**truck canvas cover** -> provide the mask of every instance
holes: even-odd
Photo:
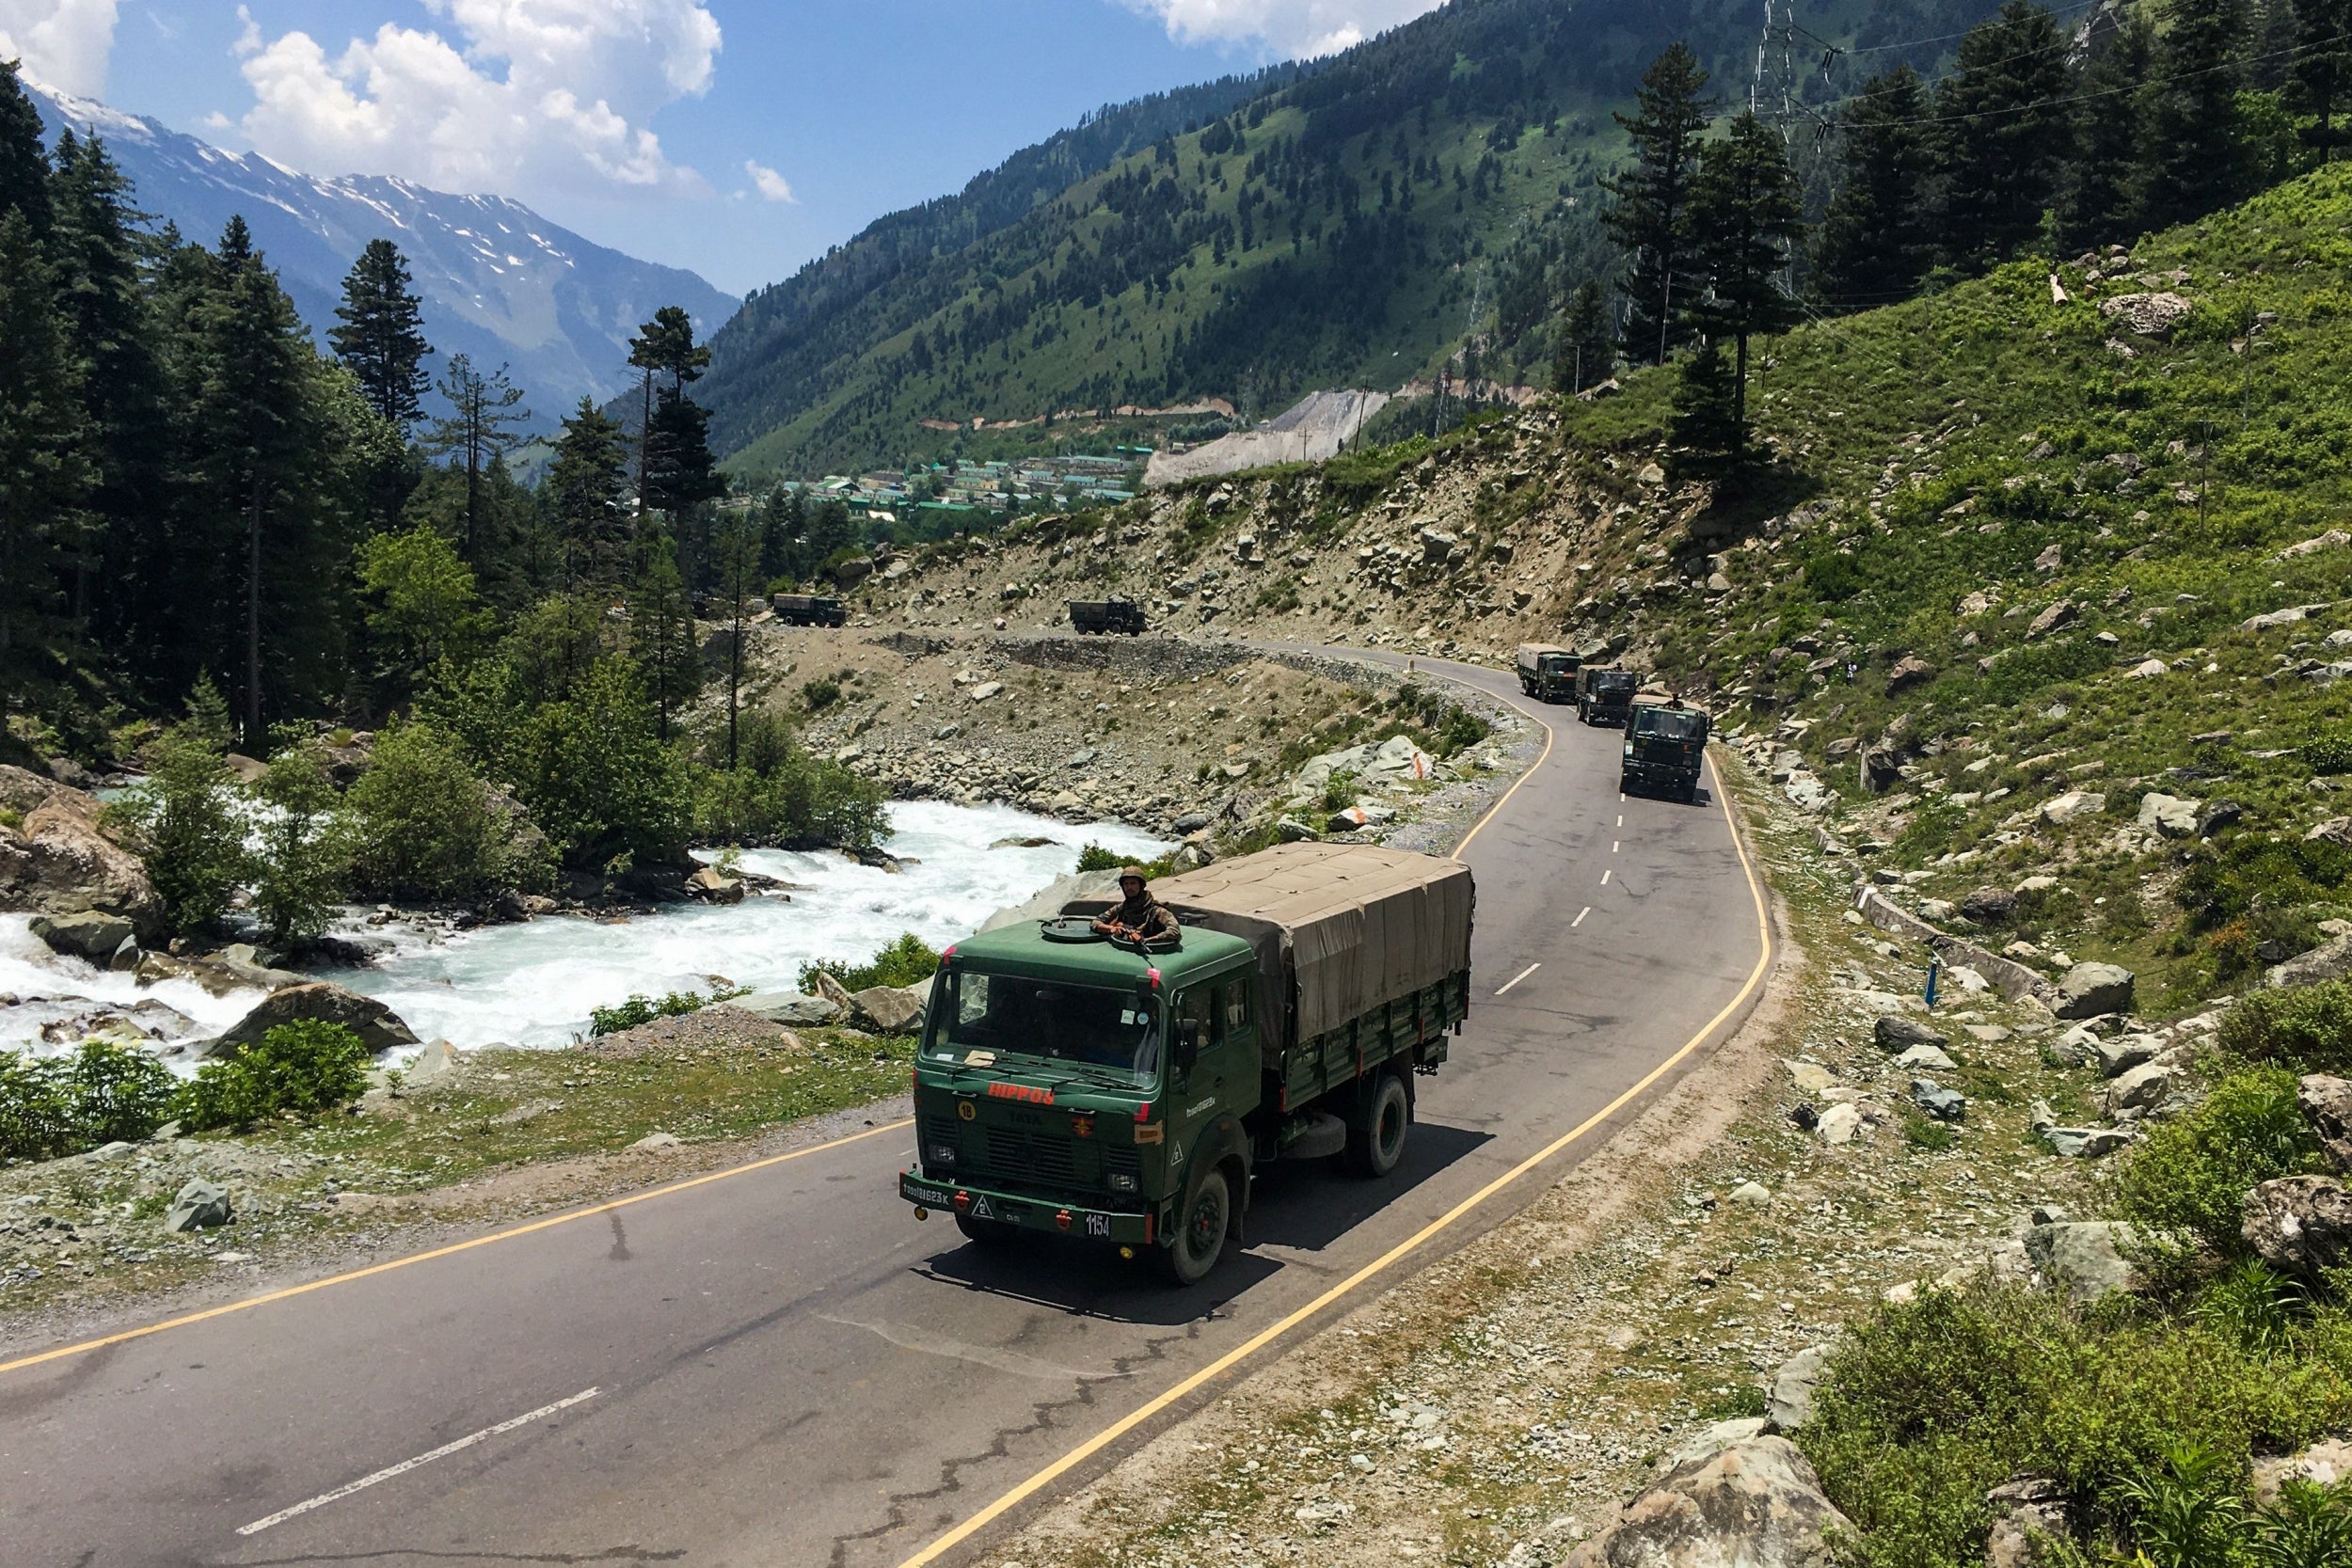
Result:
[[[1289,1017],[1293,1026],[1285,1038],[1278,1023],[1261,1033],[1269,1056],[1469,968],[1474,894],[1470,871],[1458,862],[1368,846],[1300,842],[1269,848],[1159,881],[1151,890],[1185,923],[1238,937],[1257,952],[1261,977],[1260,1018],[1265,1025]],[[1065,913],[1095,915],[1108,906],[1103,899],[1071,903]]]
[[[1553,656],[1568,658],[1577,657],[1573,650],[1564,646],[1542,643],[1525,643],[1518,645],[1517,663],[1521,670],[1536,671],[1545,657]]]

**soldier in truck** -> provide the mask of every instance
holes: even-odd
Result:
[[[1139,865],[1122,866],[1119,879],[1122,900],[1091,924],[1097,933],[1141,943],[1162,942],[1179,937],[1179,925],[1173,913],[1148,892],[1147,875]]]

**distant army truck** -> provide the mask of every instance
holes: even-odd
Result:
[[[1143,608],[1130,600],[1115,598],[1104,601],[1067,601],[1067,608],[1072,625],[1080,635],[1120,633],[1129,635],[1140,634],[1147,629]]]
[[[791,625],[840,627],[846,624],[847,607],[843,600],[834,596],[796,594],[778,594],[771,596],[771,608],[779,620]]]
[[[1577,699],[1580,721],[1588,725],[1614,725],[1627,721],[1639,683],[1633,673],[1618,669],[1602,669],[1586,666],[1579,671]]]
[[[1582,657],[1569,649],[1556,645],[1525,642],[1517,648],[1516,669],[1523,692],[1548,704],[1576,701],[1578,694],[1578,677]]]
[[[1705,745],[1709,733],[1709,716],[1676,702],[1669,704],[1642,703],[1631,709],[1623,750],[1621,787],[1626,794],[1657,794],[1694,803],[1699,786]]]
[[[1216,863],[1153,887],[1183,923],[1172,944],[1138,944],[1092,933],[1103,900],[1069,904],[1062,918],[991,930],[951,946],[935,979],[914,1076],[918,1164],[900,1176],[900,1194],[921,1216],[945,1211],[972,1241],[990,1244],[1026,1230],[1081,1238],[1152,1255],[1180,1285],[1205,1277],[1243,1221],[1252,1171],[1276,1160],[1343,1155],[1359,1175],[1385,1177],[1402,1159],[1414,1104],[1412,1074],[1436,1072],[1467,1013],[1474,885],[1460,863],[1359,845],[1296,843]]]

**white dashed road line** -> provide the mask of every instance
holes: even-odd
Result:
[[[1585,906],[1570,924],[1572,929],[1580,926],[1587,915],[1591,912],[1591,906]]]
[[[1604,886],[1609,884],[1613,872],[1613,867],[1612,870],[1605,870],[1600,883]]]
[[[596,1397],[601,1389],[594,1387],[489,1427],[298,1503],[259,1520],[237,1528],[239,1536],[249,1536],[462,1450],[492,1437],[504,1434]]]
[[[1498,997],[1507,992],[1534,973],[1543,964],[1539,961],[1530,965],[1494,993]]]

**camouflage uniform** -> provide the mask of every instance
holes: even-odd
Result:
[[[1179,924],[1172,912],[1148,891],[1148,881],[1146,886],[1105,911],[1095,923],[1098,927],[1114,924],[1145,940],[1158,939],[1179,934]],[[1120,881],[1131,879],[1147,881],[1139,868],[1122,868]]]

